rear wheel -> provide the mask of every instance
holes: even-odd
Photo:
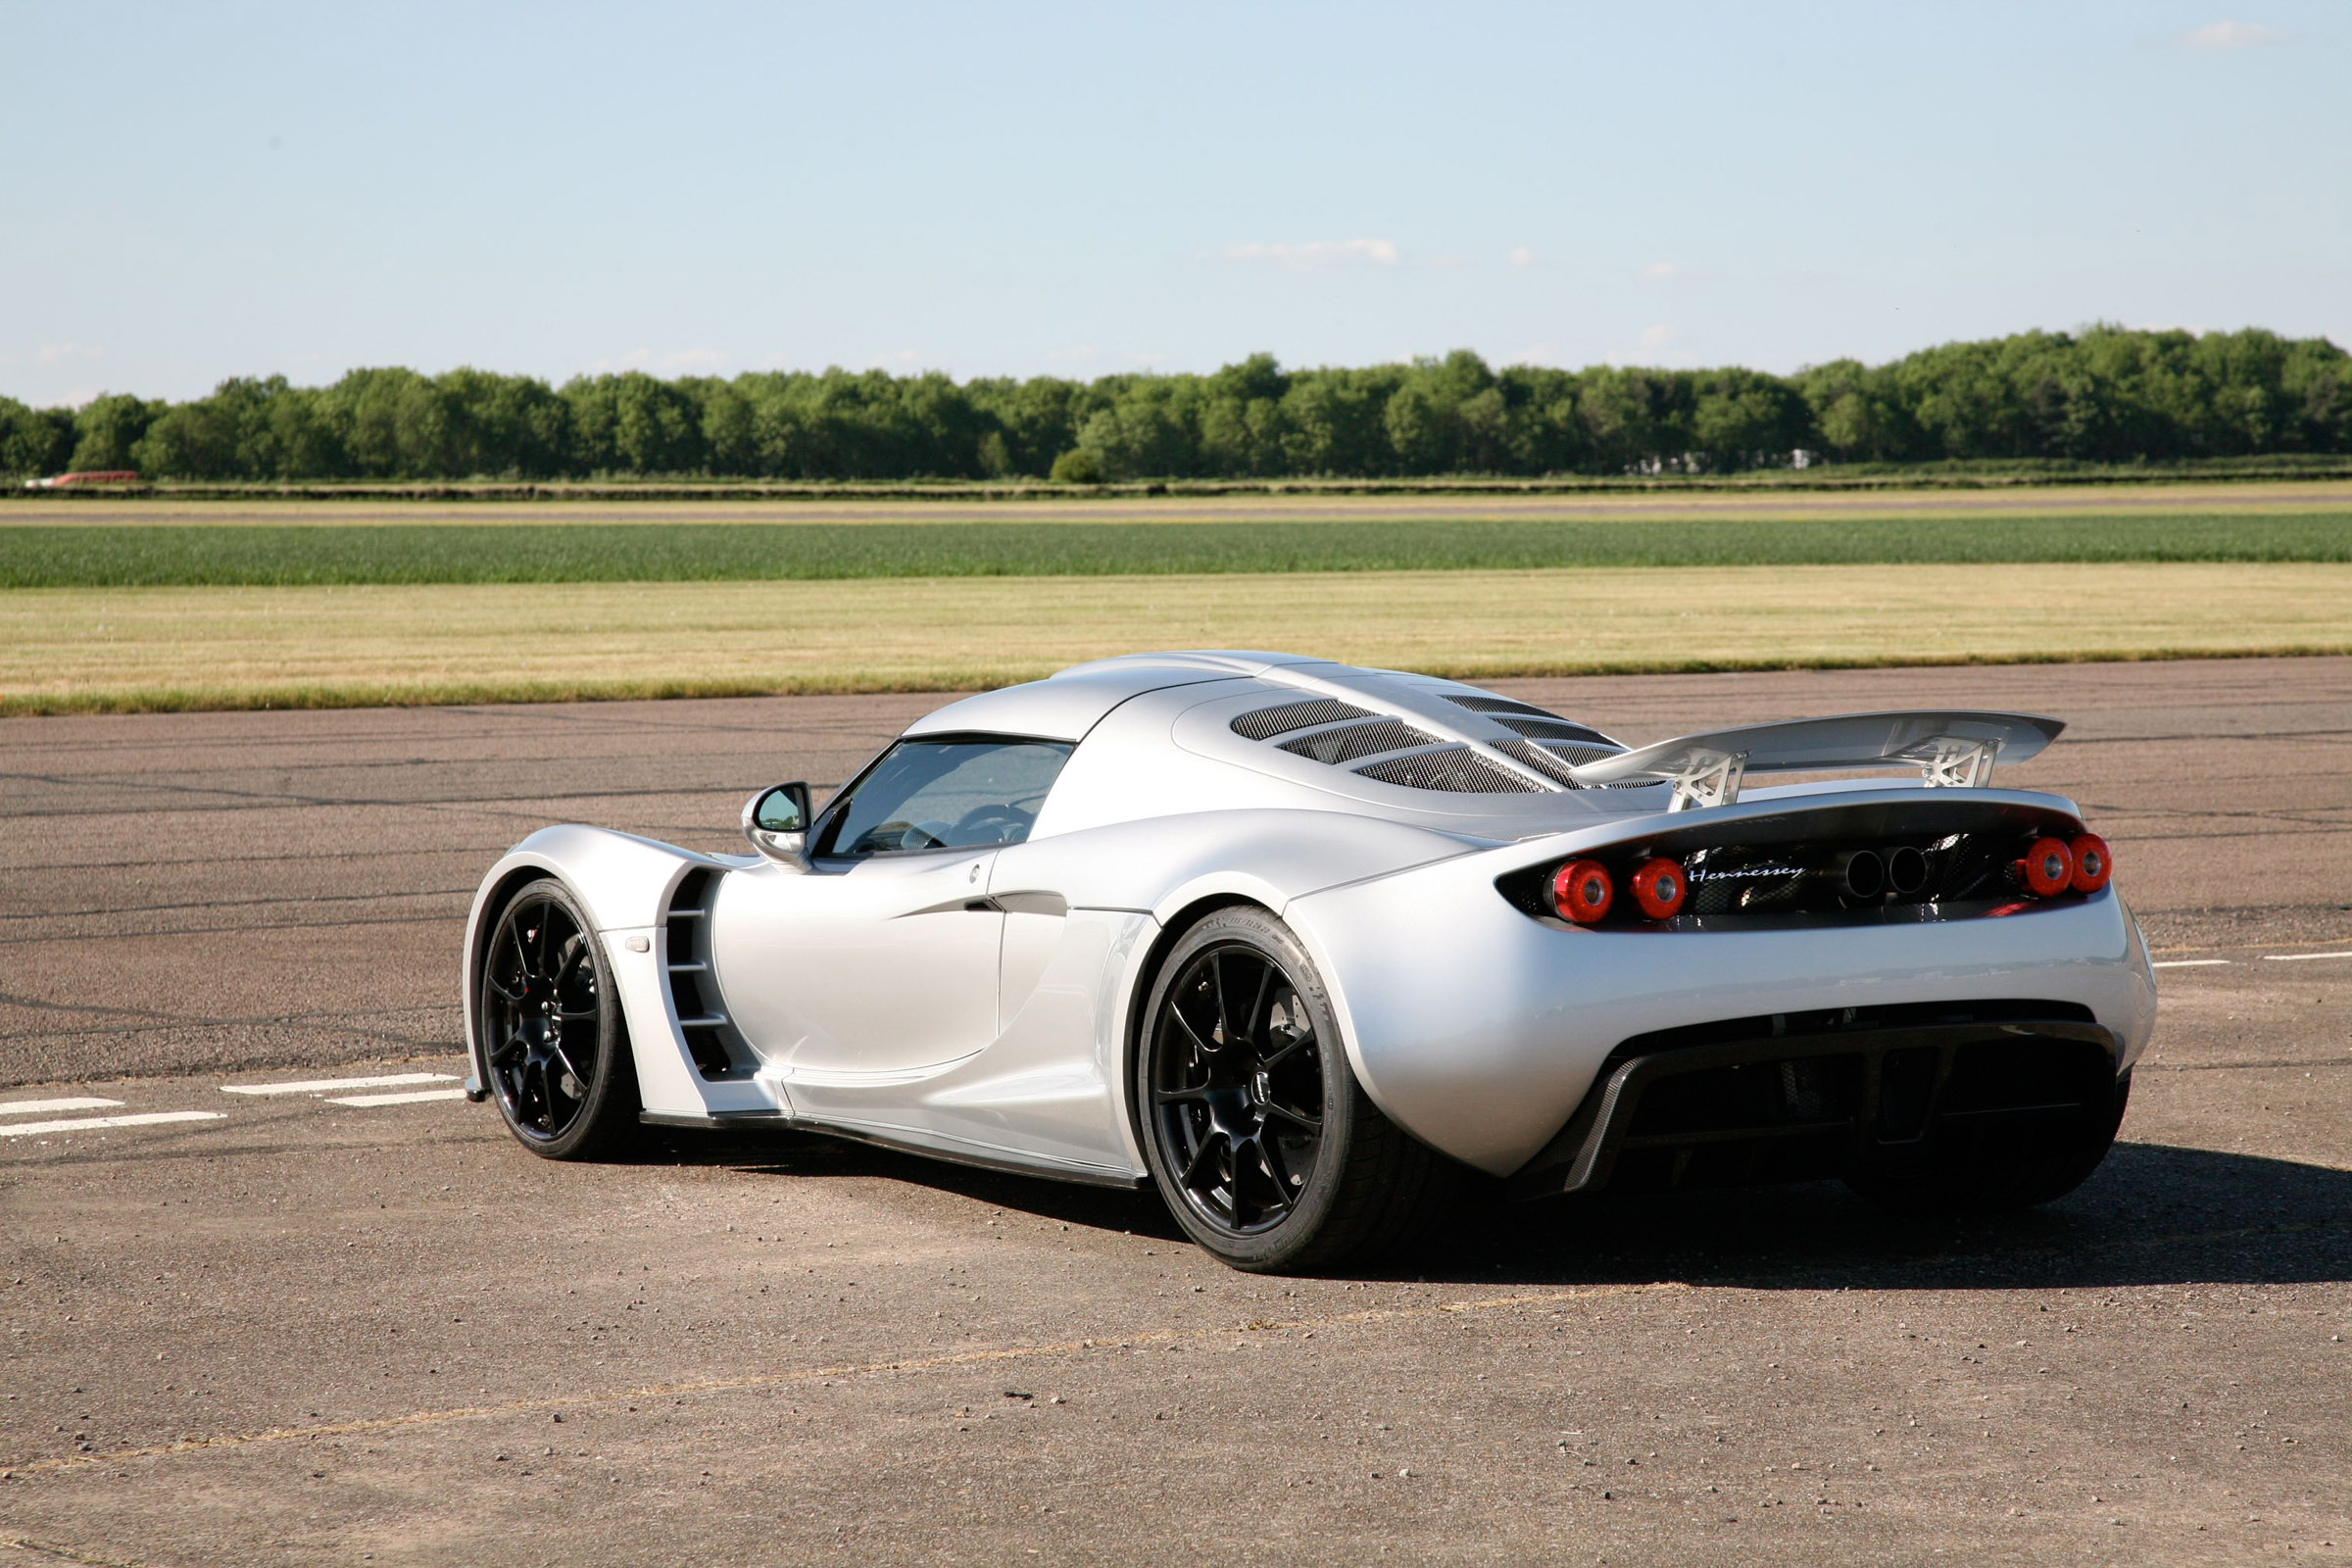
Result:
[[[639,1096],[617,1006],[591,923],[564,884],[549,877],[520,888],[501,912],[483,960],[476,1015],[486,1084],[511,1131],[528,1150],[550,1159],[585,1158],[613,1152],[635,1134]]]
[[[1259,908],[1234,907],[1211,913],[1180,938],[1164,960],[1149,998],[1134,1082],[1148,1158],[1157,1188],[1189,1236],[1227,1264],[1250,1271],[1298,1271],[1332,1265],[1396,1245],[1424,1228],[1451,1192],[1456,1166],[1398,1130],[1369,1100],[1348,1065],[1327,992],[1303,949],[1284,924]]]
[[[2050,1201],[2070,1194],[2092,1174],[2109,1152],[2128,1104],[2132,1078],[2129,1069],[2114,1080],[2112,1102],[2029,1139],[2006,1140],[1893,1177],[1881,1173],[1849,1177],[1848,1186],[1862,1196],[1896,1210],[1991,1213],[2013,1211]]]

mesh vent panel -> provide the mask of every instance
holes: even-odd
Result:
[[[1612,744],[1599,733],[1580,724],[1558,719],[1496,715],[1495,721],[1531,739],[1542,741],[1570,741],[1608,747]]]
[[[1570,775],[1569,769],[1578,759],[1570,759],[1523,741],[1493,742],[1494,750],[1572,788],[1582,788]]]
[[[1232,731],[1251,740],[1261,740],[1309,726],[1371,716],[1369,711],[1334,699],[1314,699],[1256,710],[1237,716],[1230,724]]]
[[[1412,788],[1458,793],[1542,793],[1539,787],[1477,759],[1465,746],[1439,751],[1419,753],[1355,769],[1360,776]]]
[[[1336,764],[1348,762],[1364,757],[1433,743],[1437,738],[1392,717],[1331,729],[1282,743],[1282,750],[1319,761]]]
[[[1571,743],[1545,741],[1539,749],[1571,766],[1580,765],[1604,758],[1619,755],[1619,749],[1609,745],[1583,745]],[[1642,780],[1645,784],[1655,780]]]
[[[1444,694],[1448,702],[1472,710],[1487,713],[1513,713],[1545,718],[1557,718],[1545,710],[1528,704],[1496,697]]]

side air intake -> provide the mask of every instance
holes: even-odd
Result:
[[[698,867],[681,880],[664,918],[664,980],[681,1034],[702,1077],[716,1080],[748,1074],[755,1065],[752,1054],[726,1012],[711,967],[710,917],[721,873]]]

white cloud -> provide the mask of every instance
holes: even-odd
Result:
[[[32,358],[35,363],[46,366],[70,363],[74,361],[104,357],[107,351],[103,348],[70,343],[60,343],[40,346],[34,351]]]
[[[1519,246],[1509,252],[1506,259],[1509,265],[1515,268],[1526,268],[1536,261],[1536,252],[1529,246]]]
[[[1645,350],[1655,350],[1671,342],[1676,335],[1676,329],[1667,323],[1655,323],[1643,329],[1639,340]]]
[[[1355,265],[1395,266],[1400,258],[1400,248],[1390,239],[1361,238],[1339,241],[1320,241],[1292,244],[1255,242],[1226,247],[1222,254],[1228,261],[1250,263],[1264,263],[1296,269]]]
[[[1669,260],[1662,260],[1653,263],[1642,269],[1640,275],[1642,279],[1661,281],[1697,276],[1695,270],[1686,265]]]
[[[2206,52],[2233,51],[2285,40],[2290,35],[2284,30],[2261,24],[2236,21],[2222,21],[2180,33],[2180,42],[2191,49]]]
[[[660,352],[639,348],[616,357],[609,357],[590,362],[586,373],[607,374],[629,370],[640,370],[668,375],[710,372],[731,364],[734,357],[725,351],[703,348]]]

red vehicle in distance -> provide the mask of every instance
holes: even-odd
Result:
[[[139,482],[141,475],[135,470],[87,470],[69,472],[49,477],[26,481],[25,488],[51,488],[74,487],[92,484],[116,484]]]

